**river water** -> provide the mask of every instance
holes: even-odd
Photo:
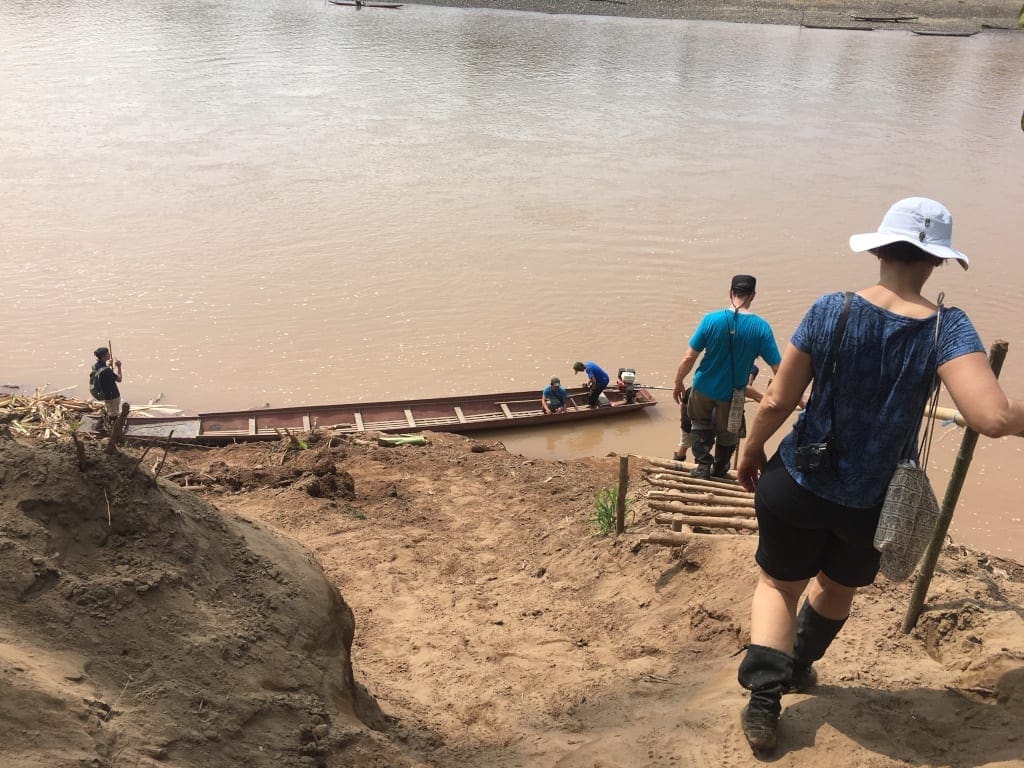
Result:
[[[773,324],[781,347],[812,300],[824,292],[865,287],[878,275],[873,257],[848,253],[848,234],[873,230],[890,202],[907,195],[935,196],[955,212],[954,244],[972,256],[971,270],[943,267],[928,286],[970,313],[987,345],[1000,337],[1012,342],[1002,376],[1009,393],[1024,397],[1020,235],[1024,204],[1022,35],[993,32],[962,39],[715,23],[520,14],[408,5],[397,11],[337,7],[317,0],[41,3],[16,0],[0,7],[0,321],[5,341],[0,383],[84,389],[93,348],[110,340],[125,367],[124,395],[137,403],[157,397],[190,410],[370,400],[542,387],[554,373],[570,381],[575,359],[637,367],[641,382],[666,386],[702,313],[725,305],[730,275],[748,271],[760,279],[755,309]],[[981,440],[952,530],[958,541],[1024,559],[1022,439]],[[617,423],[493,435],[524,455],[559,458],[627,451],[668,456],[677,439],[677,409],[664,391],[658,407]],[[941,493],[960,438],[954,428],[941,433],[936,484]]]

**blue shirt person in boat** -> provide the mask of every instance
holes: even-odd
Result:
[[[689,342],[689,347],[677,369],[672,398],[682,405],[685,379],[703,352],[701,361],[693,378],[692,388],[687,405],[687,412],[693,424],[691,448],[698,466],[692,473],[697,478],[724,477],[728,471],[732,456],[738,444],[738,428],[729,429],[729,418],[733,397],[742,408],[749,372],[756,358],[761,357],[776,373],[782,359],[770,325],[762,318],[750,312],[749,308],[756,295],[756,279],[749,275],[737,275],[732,278],[729,295],[730,307],[705,315]]]
[[[107,347],[99,347],[94,352],[96,361],[92,369],[102,396],[97,398],[103,401],[107,412],[111,416],[118,416],[121,406],[121,397],[117,384],[122,381],[122,366],[121,361],[113,359]],[[112,362],[117,372],[109,366]]]
[[[576,373],[585,372],[588,378],[588,382],[586,386],[589,392],[588,399],[588,408],[597,408],[600,396],[604,389],[608,386],[610,379],[608,374],[594,362],[590,361],[584,363],[578,361],[574,363],[573,368]]]
[[[549,386],[545,387],[542,393],[541,404],[545,414],[560,413],[565,412],[568,400],[568,393],[566,389],[561,386],[559,377],[552,377]]]

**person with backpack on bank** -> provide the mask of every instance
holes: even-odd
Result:
[[[118,417],[121,407],[121,397],[117,384],[123,380],[121,361],[113,359],[107,347],[99,347],[94,352],[96,360],[90,374],[90,393],[95,399],[103,402],[108,415],[112,417]],[[111,361],[116,371],[110,367]]]

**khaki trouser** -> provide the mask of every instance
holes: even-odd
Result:
[[[121,408],[121,398],[120,397],[113,399],[104,401],[104,402],[108,415],[115,417],[119,416]]]
[[[739,436],[728,431],[728,420],[731,401],[716,401],[706,396],[694,388],[691,392],[688,404],[688,413],[691,419],[693,432],[713,432],[717,444],[723,447],[733,447],[738,444]]]

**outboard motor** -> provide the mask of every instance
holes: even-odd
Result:
[[[618,371],[618,380],[617,384],[620,391],[624,392],[626,404],[633,404],[636,400],[636,374],[635,369],[629,368],[620,368]]]

